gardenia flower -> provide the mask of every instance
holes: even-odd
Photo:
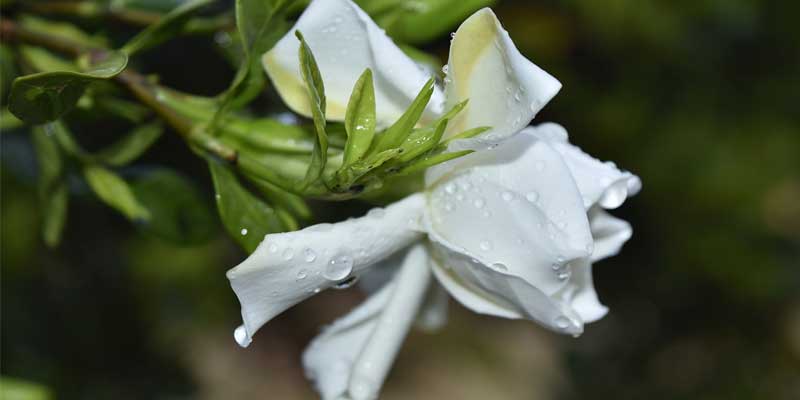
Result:
[[[426,174],[426,190],[357,218],[333,224],[318,224],[299,231],[268,235],[251,256],[227,273],[241,304],[244,324],[235,331],[236,342],[247,347],[254,333],[274,316],[324,289],[350,286],[357,277],[375,289],[365,302],[330,326],[314,340],[302,357],[305,369],[324,399],[375,399],[406,334],[414,322],[429,329],[444,323],[448,293],[463,305],[479,313],[508,318],[527,318],[557,332],[579,335],[585,323],[600,319],[607,311],[592,288],[592,263],[616,253],[631,234],[630,225],[604,211],[618,207],[641,187],[637,177],[591,157],[569,143],[565,129],[551,123],[525,128],[539,109],[557,93],[560,83],[520,55],[490,9],[476,12],[459,27],[452,41],[445,92],[436,91],[426,112],[430,120],[440,115],[447,106],[470,98],[469,106],[449,125],[450,134],[481,125],[493,128],[478,138],[454,141],[452,147],[479,150],[430,169]],[[373,68],[379,125],[386,126],[399,116],[429,76],[397,48],[362,10],[347,0],[314,0],[296,24],[316,56],[328,96],[328,117],[341,120],[352,86],[365,67]],[[287,104],[300,114],[310,115],[297,65],[297,41],[291,31],[264,58],[265,68]]]

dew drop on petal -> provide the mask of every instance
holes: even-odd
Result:
[[[502,192],[501,196],[503,200],[508,202],[513,200],[514,196],[512,192],[508,191],[503,191],[505,192]]]
[[[343,254],[342,255],[338,255],[332,258],[329,262],[324,273],[325,278],[332,281],[339,281],[347,277],[352,272],[353,264],[353,259],[349,255]]]
[[[455,184],[451,182],[445,185],[445,192],[449,194],[453,194],[455,193],[457,188]]]
[[[501,263],[495,263],[491,265],[494,269],[500,271],[505,272],[508,270],[505,264]]]
[[[308,274],[307,270],[303,269],[301,269],[297,274],[297,279],[298,281],[302,280],[306,278]]]
[[[284,250],[282,254],[283,258],[288,261],[289,260],[290,260],[294,257],[294,253],[292,248],[289,247]]]
[[[244,326],[240,326],[235,329],[234,334],[234,338],[238,345],[244,348],[245,347],[249,346],[252,340],[248,335]]]
[[[338,290],[345,289],[352,287],[358,280],[358,276],[352,276],[350,277],[345,279],[333,285],[333,288]]]
[[[562,315],[555,318],[555,322],[554,320],[556,326],[561,329],[565,329],[569,327],[570,323],[568,318]]]
[[[526,194],[526,200],[527,200],[532,203],[533,203],[537,202],[539,198],[539,194],[537,192],[533,191]]]
[[[315,261],[316,257],[316,252],[310,248],[306,248],[303,252],[305,261],[310,263],[311,262]]]

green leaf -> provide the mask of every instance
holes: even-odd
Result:
[[[147,27],[123,46],[121,50],[127,54],[131,55],[156,46],[172,38],[181,32],[186,24],[191,19],[192,15],[202,7],[210,3],[213,0],[190,0],[175,8],[162,17],[155,23]]]
[[[112,166],[121,166],[129,163],[136,159],[144,153],[161,135],[163,131],[163,126],[160,121],[137,127],[122,139],[118,141],[106,148],[94,154],[93,158],[97,161]]]
[[[337,172],[336,178],[337,182],[335,189],[338,191],[348,191],[353,184],[373,170],[381,166],[388,161],[393,159],[403,152],[401,148],[394,148],[375,154],[373,154]]]
[[[378,135],[374,145],[370,152],[377,153],[392,148],[397,148],[403,143],[420,118],[426,107],[434,90],[434,82],[431,78],[425,84],[409,107],[399,119],[383,133]]]
[[[434,127],[423,128],[414,130],[401,147],[405,152],[398,157],[398,162],[403,163],[408,162],[429,151],[437,145],[441,139],[447,126],[448,120],[444,119],[437,123]]]
[[[178,244],[199,244],[207,241],[214,235],[216,222],[213,213],[200,192],[195,185],[177,172],[164,168],[160,168],[150,171],[141,178],[135,180],[132,185],[132,189],[137,199],[147,208],[151,218],[146,222],[138,226],[142,231]]]
[[[100,81],[112,78],[121,72],[127,64],[128,58],[123,52],[111,52],[101,61],[84,72],[61,71],[40,73],[20,77],[14,80],[9,98],[9,110],[20,119],[31,124],[37,124],[55,120],[73,108],[89,84],[96,81]]]
[[[423,171],[428,168],[435,165],[472,153],[474,150],[465,150],[461,151],[444,153],[439,153],[422,158],[421,160],[401,169],[397,174],[400,175],[408,175]]]
[[[220,96],[218,109],[211,120],[210,131],[215,132],[230,109],[241,107],[247,104],[261,92],[266,81],[261,66],[260,57],[274,46],[277,41],[287,32],[290,26],[286,15],[297,0],[236,0],[236,22],[239,36],[244,54],[244,59],[239,68],[230,87]]]
[[[51,126],[44,127],[38,126],[32,129],[32,140],[37,156],[39,174],[38,181],[38,194],[40,206],[43,211],[42,215],[41,228],[43,240],[50,248],[58,245],[66,222],[68,198],[67,184],[63,176],[64,171],[63,158],[57,142],[53,136]]]
[[[239,182],[235,174],[225,165],[214,159],[209,159],[208,163],[211,173],[216,193],[216,204],[224,226],[229,234],[249,253],[253,252],[266,234],[284,231],[284,225],[274,209],[245,189]]]
[[[83,168],[84,177],[91,188],[95,193],[103,202],[119,211],[129,219],[133,221],[149,220],[150,216],[149,212],[137,199],[129,185],[120,177],[110,170],[99,166],[89,165]]]
[[[374,88],[371,69],[366,69],[354,86],[347,108],[345,118],[345,128],[348,136],[344,152],[343,168],[362,158],[368,151],[374,137],[376,122],[376,110]]]
[[[469,129],[447,138],[438,145],[435,151],[441,151],[445,150],[450,143],[456,140],[472,138],[492,129],[491,127],[478,127]]]
[[[35,383],[7,377],[0,377],[0,399],[7,400],[50,400],[54,398],[54,396],[48,388],[42,385]]]
[[[5,106],[0,111],[0,132],[2,132],[20,127],[24,125],[24,123],[13,115]]]
[[[107,40],[103,37],[90,35],[76,26],[72,24],[61,21],[56,22],[52,20],[40,18],[30,15],[24,15],[19,18],[19,22],[24,28],[45,33],[51,36],[63,39],[97,48],[103,48],[108,46]]]
[[[490,6],[496,2],[495,0],[416,0],[412,2],[404,2],[405,12],[390,21],[390,24],[382,24],[387,30],[391,37],[398,41],[408,43],[424,43],[441,36],[452,30],[470,15],[481,8]]]
[[[321,74],[315,59],[311,51],[300,32],[296,31],[295,33],[300,42],[299,55],[300,68],[310,101],[310,108],[312,113],[316,135],[316,141],[312,152],[311,161],[300,187],[304,189],[320,178],[327,162],[327,149],[328,147],[327,136],[325,129],[326,125],[325,115],[326,105],[326,99]]]

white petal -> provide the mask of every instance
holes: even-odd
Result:
[[[409,228],[408,220],[417,218],[425,202],[422,195],[416,193],[383,209],[377,209],[366,216],[334,224],[320,224],[295,232],[268,235],[251,256],[226,274],[240,302],[246,335],[240,335],[243,339],[240,344],[246,343],[258,329],[272,318],[295,304],[351,276],[357,276],[370,266],[382,260],[421,237],[419,232]]]
[[[635,195],[641,188],[641,182],[639,178],[629,172],[619,170],[613,162],[602,162],[581,151],[578,147],[570,144],[567,139],[567,131],[561,126],[554,123],[546,123],[526,129],[532,131],[536,136],[548,141],[563,157],[571,172],[583,197],[584,205],[587,210],[595,204],[607,209],[617,208],[630,196]]]
[[[456,247],[465,249],[484,264],[502,266],[508,273],[519,277],[547,295],[553,294],[566,284],[561,267],[572,260],[589,256],[592,248],[592,240],[586,213],[583,208],[580,195],[568,169],[559,156],[546,142],[538,139],[528,132],[509,139],[495,149],[476,152],[462,158],[462,165],[435,182],[429,190],[426,219],[430,224],[428,230],[434,232]]]
[[[592,266],[588,259],[582,259],[571,263],[571,267],[572,275],[569,283],[556,297],[570,305],[585,323],[589,323],[597,321],[607,314],[608,308],[600,303],[596,292],[594,288],[592,274]]]
[[[423,245],[414,245],[406,254],[401,268],[394,280],[375,294],[366,302],[345,317],[337,321],[314,340],[303,356],[303,362],[310,377],[314,379],[323,399],[349,398],[355,400],[376,398],[386,376],[424,298],[430,279],[427,263],[427,253]]]
[[[519,277],[508,273],[495,267],[483,264],[475,256],[464,249],[458,248],[440,237],[434,235],[432,248],[434,257],[433,266],[435,276],[457,301],[476,312],[507,318],[525,318],[533,320],[546,327],[558,332],[579,335],[583,330],[583,321],[569,306],[550,296]]]
[[[347,104],[355,82],[367,67],[373,70],[378,127],[386,127],[396,120],[405,110],[430,76],[412,60],[404,54],[380,28],[351,0],[313,0],[294,26],[262,59],[266,71],[285,103],[294,111],[305,116],[310,116],[309,101],[299,68],[298,55],[299,42],[293,33],[297,30],[302,32],[317,61],[324,83],[327,100],[327,118],[333,120],[343,120]],[[425,118],[430,119],[441,113],[444,96],[437,87],[432,97]]]
[[[427,332],[434,332],[439,330],[446,324],[448,316],[449,301],[449,297],[446,290],[440,285],[436,284],[431,284],[421,308],[416,323],[416,327]]]
[[[447,135],[452,135],[467,129],[488,125],[494,129],[477,138],[455,141],[450,149],[480,148],[499,141],[516,133],[528,124],[539,110],[560,90],[561,84],[553,77],[527,59],[517,49],[491,9],[484,8],[471,16],[459,27],[451,43],[447,75],[446,94],[448,107],[469,98],[468,106],[448,127]]]
[[[589,212],[589,217],[592,234],[594,238],[594,250],[591,257],[592,262],[616,255],[620,250],[624,244],[632,235],[632,229],[629,223],[621,219],[615,217],[598,207],[593,207]]]

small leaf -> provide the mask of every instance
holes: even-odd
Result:
[[[491,127],[477,127],[475,128],[469,129],[452,136],[441,142],[437,147],[435,151],[441,151],[445,150],[450,143],[456,140],[472,138],[492,129]]]
[[[437,145],[441,139],[447,126],[448,120],[444,119],[437,123],[434,127],[430,127],[414,130],[401,147],[405,150],[403,154],[399,156],[397,161],[401,163],[408,162],[429,151]]]
[[[253,252],[266,234],[284,231],[283,224],[274,209],[256,197],[240,184],[235,174],[226,166],[214,159],[209,159],[208,163],[211,173],[216,193],[216,204],[224,226],[230,235],[249,253]]]
[[[120,212],[132,221],[148,220],[150,215],[147,209],[138,201],[129,185],[123,179],[113,172],[105,168],[97,166],[91,165],[84,167],[83,172],[88,184],[99,198],[105,203]]]
[[[407,175],[423,171],[429,167],[457,158],[472,153],[474,150],[464,150],[460,151],[447,153],[440,153],[426,157],[421,160],[398,171],[398,175]]]
[[[242,43],[244,57],[230,87],[220,96],[219,105],[211,120],[209,128],[214,133],[230,109],[244,106],[260,93],[265,83],[264,73],[261,69],[260,57],[274,46],[277,41],[287,32],[290,26],[287,18],[287,14],[292,5],[296,4],[297,0],[236,0],[236,21],[239,39]]]
[[[113,166],[121,166],[129,163],[136,159],[144,153],[161,135],[163,131],[163,125],[159,122],[155,122],[136,128],[122,139],[118,141],[106,148],[94,154],[94,159],[99,162]]]
[[[128,58],[124,53],[118,52],[107,53],[105,60],[94,65],[84,72],[60,71],[39,73],[20,77],[14,80],[9,98],[9,110],[20,119],[31,124],[37,124],[55,120],[73,108],[90,83],[112,78],[121,72],[127,64]]]
[[[409,107],[399,119],[383,133],[378,135],[374,145],[370,152],[373,153],[381,152],[387,149],[399,147],[404,141],[419,120],[427,105],[434,90],[434,82],[431,78],[425,84]]]
[[[310,163],[305,177],[300,185],[301,190],[307,188],[321,176],[327,161],[327,150],[328,146],[327,137],[325,129],[326,125],[325,115],[326,103],[324,88],[320,71],[311,50],[308,46],[300,32],[296,30],[295,34],[300,42],[299,59],[301,72],[306,85],[307,91],[310,101],[316,135],[316,141],[313,149]]]
[[[138,225],[145,232],[178,244],[198,244],[209,240],[215,232],[215,221],[212,211],[195,185],[176,172],[165,168],[159,168],[148,172],[144,177],[135,180],[132,185],[132,189],[136,197],[147,209],[151,217],[148,222]]]
[[[366,158],[359,161],[338,172],[336,176],[338,186],[335,188],[339,191],[346,191],[357,181],[366,175],[371,171],[381,166],[388,161],[396,157],[403,152],[401,148],[395,148],[371,155]]]
[[[367,152],[372,142],[375,131],[376,121],[376,110],[374,88],[371,69],[366,69],[357,81],[350,97],[346,112],[345,121],[345,126],[348,137],[344,153],[343,168],[362,158]]]
[[[63,158],[58,145],[54,139],[42,126],[32,128],[32,141],[36,152],[39,172],[38,181],[38,194],[40,206],[43,210],[42,217],[42,236],[45,244],[51,247],[58,245],[66,222],[68,198],[67,184],[63,177]]]
[[[181,32],[194,13],[204,6],[210,3],[213,0],[190,0],[173,9],[162,17],[155,23],[147,27],[123,46],[121,50],[127,54],[132,55],[165,42]]]

